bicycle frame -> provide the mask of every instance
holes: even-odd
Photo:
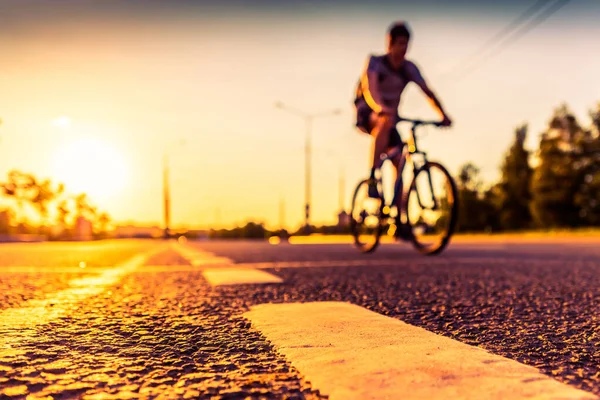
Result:
[[[392,161],[396,156],[401,155],[404,159],[404,164],[402,170],[397,173],[402,174],[407,162],[410,162],[413,168],[412,172],[414,178],[420,170],[427,167],[427,153],[418,149],[416,130],[419,126],[428,125],[441,126],[441,123],[437,121],[430,121],[416,120],[399,117],[396,120],[396,125],[400,122],[408,122],[412,123],[410,134],[406,143],[402,148],[397,148],[388,153],[384,153],[381,157],[383,163],[387,160]],[[398,196],[402,195],[401,188],[402,179],[397,179],[394,188],[394,195],[391,203],[385,206],[389,208],[397,204]],[[432,180],[428,170],[426,170],[433,205],[432,210],[438,209],[438,203],[433,194],[434,192]],[[417,199],[421,208],[426,208],[423,204],[420,193],[416,190]],[[415,162],[414,156],[421,156],[422,158],[420,163]],[[397,209],[398,217],[400,214],[401,210]]]

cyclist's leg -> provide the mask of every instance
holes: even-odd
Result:
[[[374,138],[372,146],[372,172],[373,172],[381,168],[382,164],[381,155],[385,153],[388,148],[394,145],[390,142],[393,125],[392,119],[383,116],[379,116],[373,112],[370,116],[370,121],[373,128],[370,133]]]
[[[402,205],[403,193],[403,178],[402,174],[406,161],[406,153],[407,149],[405,144],[403,143],[399,134],[396,128],[393,128],[390,134],[390,147],[389,151],[400,148],[402,151],[392,159],[393,164],[395,167],[395,188],[397,188],[396,202],[397,212],[397,224],[401,223],[399,219]]]
[[[390,133],[389,138],[389,146],[388,153],[393,149],[401,149],[402,151],[391,160],[395,168],[395,184],[399,186],[400,191],[402,187],[402,173],[406,160],[405,153],[406,149],[404,144],[396,128],[393,128]]]
[[[370,175],[371,181],[368,188],[368,195],[372,198],[378,198],[379,194],[377,188],[377,184],[374,179],[376,169],[380,169],[382,164],[381,156],[389,145],[389,133],[391,125],[388,120],[377,115],[368,105],[365,100],[359,100],[356,104],[356,126],[362,131],[373,136],[374,138],[371,151],[372,156],[371,173]]]
[[[377,115],[364,100],[360,100],[355,103],[356,109],[356,126],[362,131],[369,134],[374,137],[371,154],[372,154],[372,170],[380,169],[382,164],[381,156],[391,144],[390,143],[390,135],[393,125],[392,119]]]
[[[390,119],[386,117],[378,116],[373,113],[371,117],[373,127],[371,134],[374,138],[371,151],[373,156],[372,161],[370,176],[371,181],[368,189],[369,197],[374,198],[379,198],[379,193],[377,188],[376,175],[376,171],[381,169],[383,161],[381,159],[382,154],[385,154],[390,144],[390,133],[392,129],[392,124]]]

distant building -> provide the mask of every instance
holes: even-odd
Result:
[[[60,222],[50,227],[49,233],[52,238],[58,238],[60,237],[68,230],[64,223]]]
[[[340,227],[348,227],[350,224],[350,215],[344,210],[342,210],[342,211],[338,213],[338,221],[337,226]]]
[[[76,220],[75,227],[74,239],[84,241],[93,239],[93,229],[92,222],[82,216],[78,216]]]
[[[164,234],[164,230],[158,226],[143,226],[128,225],[124,226],[117,226],[114,231],[113,235],[118,238],[161,238]]]
[[[1,211],[0,212],[0,233],[8,233],[8,232],[10,228],[11,216],[9,211],[7,210],[3,210]]]
[[[196,230],[193,229],[182,232],[182,234],[185,236],[192,239],[208,239],[209,237],[209,232],[208,230],[200,229]]]

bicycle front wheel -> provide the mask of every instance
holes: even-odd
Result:
[[[411,239],[416,249],[423,254],[434,255],[441,253],[448,244],[456,226],[458,213],[457,189],[454,180],[445,168],[441,164],[434,162],[428,162],[415,173],[415,174],[405,201],[404,208],[412,234]]]
[[[361,252],[366,253],[373,252],[379,244],[381,234],[383,229],[382,224],[382,218],[384,203],[383,197],[381,195],[381,188],[378,186],[379,197],[375,198],[369,197],[368,188],[369,180],[363,180],[357,186],[353,195],[350,223],[351,234],[353,235],[355,245]]]

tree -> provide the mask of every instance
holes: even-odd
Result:
[[[600,135],[600,102],[596,105],[596,109],[590,111],[590,116],[592,120],[592,133],[594,137],[598,138]]]
[[[472,163],[468,162],[461,167],[459,171],[458,177],[458,185],[461,189],[476,192],[480,189],[482,182],[480,181],[478,176],[480,172],[479,168]]]
[[[529,152],[525,149],[524,144],[527,133],[527,125],[522,125],[515,130],[515,141],[508,151],[501,167],[502,176],[497,188],[497,204],[499,211],[499,223],[502,228],[508,230],[516,230],[526,228],[530,226],[532,221],[529,205],[531,198],[530,186],[532,174],[532,169],[529,164]]]
[[[111,224],[111,219],[109,215],[105,212],[103,212],[97,217],[98,230],[101,234],[107,232],[110,222]]]
[[[592,121],[592,125],[581,141],[581,155],[577,163],[578,167],[577,187],[574,196],[574,202],[583,225],[592,226],[600,226],[600,104],[598,104],[597,109],[590,112],[590,116]]]
[[[542,135],[538,154],[540,163],[534,170],[531,185],[532,200],[530,206],[533,219],[536,225],[544,228],[585,226],[585,220],[581,218],[581,206],[577,204],[577,194],[581,187],[582,176],[590,163],[590,156],[586,155],[586,143],[590,142],[591,132],[585,130],[580,126],[575,117],[564,104],[555,111],[548,128]]]
[[[457,177],[458,195],[458,223],[457,230],[462,232],[475,231],[485,231],[494,230],[498,227],[495,219],[496,211],[492,200],[493,196],[493,192],[489,190],[484,192],[481,191],[483,183],[479,177],[480,169],[470,162],[463,165],[460,169]]]
[[[32,215],[31,210],[32,208],[37,215],[42,223],[46,222],[50,203],[62,193],[62,186],[60,185],[55,189],[50,180],[45,180],[41,181],[37,179],[31,174],[21,172],[16,170],[11,170],[8,175],[8,180],[4,183],[0,184],[3,190],[5,197],[11,200],[14,205],[17,220],[21,222],[27,222]]]
[[[50,233],[49,225],[59,224],[64,228],[67,235],[76,217],[83,216],[93,223],[98,233],[102,233],[108,225],[109,219],[108,214],[99,214],[97,207],[91,205],[86,194],[82,194],[75,196],[66,193],[64,185],[60,184],[56,186],[49,180],[39,180],[34,175],[15,170],[11,170],[8,175],[8,179],[4,182],[0,182],[0,193],[9,205],[7,212],[3,214],[4,225],[11,226],[18,226],[17,231],[24,233],[30,232]],[[5,226],[2,230],[9,230]],[[58,236],[65,236],[64,232]]]
[[[534,171],[531,183],[532,200],[531,205],[531,214],[536,225],[543,228],[550,228],[570,226],[576,226],[579,220],[577,208],[573,200],[576,189],[577,173],[576,156],[578,143],[583,131],[573,115],[565,105],[555,111],[547,130],[541,136],[539,151],[539,163]]]

